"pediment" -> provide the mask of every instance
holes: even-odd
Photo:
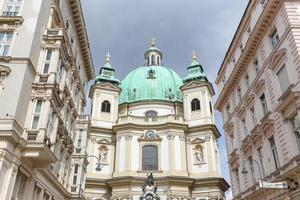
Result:
[[[96,83],[98,84],[94,85],[94,88],[96,88],[108,90],[117,91],[121,91],[121,88],[113,84],[105,82],[101,83]]]
[[[245,102],[246,107],[247,106],[251,105],[254,101],[255,97],[255,94],[253,93],[251,93],[246,97]]]
[[[286,58],[287,51],[284,47],[283,49],[281,49],[275,52],[271,58],[270,61],[270,66],[269,66],[272,70],[276,69],[276,68],[283,60],[284,59]]]
[[[245,114],[246,108],[245,106],[241,106],[237,112],[237,114],[240,118],[241,117]]]
[[[213,96],[215,94],[212,84],[208,82],[192,81],[191,81],[187,83],[180,87],[180,89],[183,91],[184,90],[197,88],[202,87],[207,87],[210,91]]]
[[[103,83],[98,83],[94,85],[91,86],[89,95],[90,99],[93,95],[95,89],[105,90],[119,93],[121,92],[121,88],[115,85],[110,83],[105,82]]]
[[[229,122],[227,126],[225,127],[224,128],[226,132],[227,132],[230,136],[234,127],[234,123],[233,122]]]
[[[260,81],[259,79],[254,87],[254,92],[257,93],[265,86],[265,80],[264,79],[260,79]]]

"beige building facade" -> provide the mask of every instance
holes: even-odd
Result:
[[[214,107],[222,113],[225,132],[232,191],[234,199],[296,199],[300,199],[299,179],[300,137],[300,101],[299,97],[300,87],[300,39],[300,1],[292,0],[254,0],[249,2],[245,12],[220,68],[216,81],[220,94]],[[287,181],[289,189],[261,189],[257,183],[261,178],[269,182],[276,182]]]
[[[87,164],[85,160],[89,126],[89,117],[84,114],[86,103],[87,82],[95,77],[80,1],[76,0],[0,0],[0,7],[0,200],[54,200],[77,199],[79,190],[78,184],[82,178],[80,174]]]
[[[116,72],[110,61],[110,56],[108,55],[105,63],[90,90],[91,106],[91,121],[90,138],[88,146],[88,154],[100,157],[102,171],[96,171],[97,159],[91,158],[88,166],[84,193],[87,199],[139,199],[143,193],[142,187],[148,175],[152,172],[155,182],[157,196],[161,199],[197,199],[201,200],[216,199],[225,199],[225,192],[229,186],[221,176],[218,140],[220,134],[216,127],[212,105],[213,87],[207,79],[202,67],[197,61],[195,54],[192,63],[188,68],[188,76],[182,79],[170,68],[162,64],[162,52],[157,48],[154,40],[151,46],[144,54],[145,64],[133,70],[120,82],[115,76]]]

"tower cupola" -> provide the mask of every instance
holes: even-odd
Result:
[[[152,39],[152,43],[151,45],[145,53],[144,55],[145,57],[146,62],[146,66],[160,66],[162,65],[161,61],[162,63],[162,53],[156,46],[156,39],[154,38]]]

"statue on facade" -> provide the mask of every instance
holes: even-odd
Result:
[[[150,174],[147,178],[147,180],[146,180],[144,185],[142,186],[143,194],[140,198],[140,200],[158,200],[160,199],[156,193],[157,191],[157,187],[154,182],[153,174],[151,172]]]

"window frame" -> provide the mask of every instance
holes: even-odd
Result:
[[[289,87],[290,83],[290,80],[287,68],[285,64],[286,63],[282,64],[280,68],[276,71],[276,74],[275,72],[279,85],[280,89],[282,93],[286,91]],[[280,77],[282,76],[279,76],[280,72],[284,72],[284,68],[286,73],[285,75],[286,76],[282,78],[285,80],[281,80]],[[287,81],[287,85],[284,89],[283,87],[284,85],[282,81],[286,80],[284,79],[288,79],[285,81]]]
[[[262,109],[262,110],[263,115],[265,115],[269,112],[268,107],[268,106],[265,93],[262,93],[259,97]]]
[[[17,0],[12,1],[14,2],[8,2],[8,0],[7,0],[3,2],[3,6],[1,12],[3,13],[0,15],[7,16],[18,16],[20,15],[23,4],[23,0],[19,0],[20,1],[18,2],[15,1],[19,1]],[[9,5],[13,7],[12,8],[11,11],[8,11],[7,9]],[[18,8],[18,9],[15,8],[19,7]]]
[[[102,100],[101,107],[101,112],[104,113],[111,113],[111,104],[108,100],[104,100],[103,102]]]
[[[14,32],[12,31],[0,31],[0,35],[3,34],[3,38],[4,39],[0,40],[0,56],[9,56],[10,54],[12,44],[14,36]],[[4,48],[9,47],[6,49]],[[9,38],[8,36],[9,34]],[[5,52],[7,53],[4,53]]]
[[[44,51],[44,54],[43,65],[42,65],[43,67],[41,71],[41,74],[46,75],[48,75],[49,74],[51,70],[50,71],[51,67],[51,61],[53,54],[53,49],[49,48],[48,48]],[[48,59],[49,54],[48,54],[50,51],[50,56]],[[47,70],[46,72],[45,69],[47,69]],[[46,67],[47,64],[47,68]]]
[[[191,102],[191,109],[192,113],[194,111],[200,111],[201,109],[201,103],[199,99],[197,98],[193,98]]]
[[[280,39],[277,28],[275,27],[272,31],[269,36],[271,40],[271,43],[274,50],[278,45],[280,41]]]
[[[273,163],[275,167],[276,170],[280,168],[280,164],[277,150],[275,139],[273,135],[272,136],[268,138],[269,143],[271,152],[273,159]]]
[[[141,167],[142,171],[158,171],[159,169],[159,149],[158,145],[154,144],[146,144],[142,146],[141,151],[142,149],[141,154]],[[150,168],[152,169],[146,168],[145,169],[144,157],[144,153],[145,155],[144,149],[148,147],[154,147],[156,150],[156,156],[152,156],[155,157],[151,159],[156,159],[156,161],[154,161],[154,167]]]
[[[42,113],[43,105],[43,99],[36,99],[36,102],[35,100],[32,112],[32,117],[30,125],[30,129],[33,130],[37,130],[39,129],[39,125]],[[34,129],[33,125],[35,117],[38,117],[36,125],[36,126]],[[37,109],[36,111],[37,107],[38,102],[41,102],[40,109],[37,113]]]

